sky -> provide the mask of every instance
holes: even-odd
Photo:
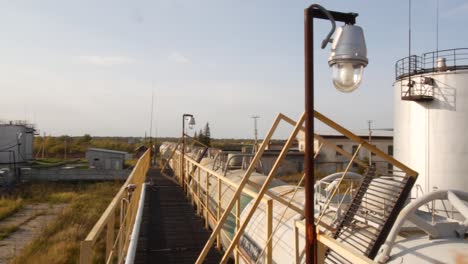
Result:
[[[178,136],[181,132],[182,113],[192,113],[197,122],[194,132],[209,122],[213,138],[253,138],[253,115],[258,115],[259,138],[264,136],[279,112],[283,113],[295,119],[299,118],[304,109],[304,47],[303,10],[313,2],[296,0],[194,0],[140,1],[118,0],[42,1],[0,0],[0,120],[26,120],[35,123],[40,132],[53,135],[142,136],[150,133],[151,98],[154,93],[153,136]],[[342,94],[333,87],[327,62],[329,47],[323,50],[317,47],[330,29],[330,23],[326,21],[315,21],[315,99],[316,109],[353,131],[365,133],[368,120],[372,120],[375,128],[393,128],[393,86],[395,61],[408,55],[408,1],[363,1],[316,1],[329,10],[360,13],[356,23],[364,29],[368,52],[369,64],[365,70],[361,87],[351,94]],[[439,49],[462,48],[468,44],[468,34],[464,34],[468,25],[468,1],[447,0],[439,2]],[[436,50],[436,13],[437,0],[412,0],[412,54],[419,54]],[[283,138],[289,134],[290,127],[284,125],[276,135]],[[325,132],[328,128],[318,127]]]

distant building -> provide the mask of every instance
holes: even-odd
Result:
[[[349,162],[349,158],[336,151],[334,148],[328,145],[324,145],[320,150],[316,160],[317,169],[323,174],[327,174],[339,171],[344,171]],[[350,140],[346,137],[342,135],[330,135],[320,134],[324,139],[341,148],[347,152],[352,154],[357,150],[358,144]],[[381,158],[374,154],[370,154],[365,148],[360,148],[357,158],[362,161],[369,162],[369,158],[378,171],[383,171],[392,170],[392,166]],[[372,136],[372,144],[385,153],[393,157],[393,136],[387,133],[386,135],[376,135]],[[298,134],[299,148],[300,152],[305,150],[304,133]],[[355,163],[352,164],[351,171],[359,171],[359,166]],[[320,144],[316,139],[314,142],[314,149],[316,150],[319,148]],[[368,141],[368,135],[360,135],[361,138]]]
[[[127,152],[96,148],[88,148],[86,155],[86,159],[88,160],[90,167],[93,167],[97,169],[114,170],[122,170],[124,165],[125,160],[130,158],[130,156]]]
[[[28,123],[24,121],[9,121],[11,122],[0,123],[0,164],[4,164],[21,163],[31,161],[33,158],[33,146],[35,129],[33,125]]]

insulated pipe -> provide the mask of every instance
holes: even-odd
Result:
[[[460,198],[465,201],[468,201],[468,192],[461,191],[457,190],[439,190],[432,192],[428,193],[421,197],[415,200],[409,204],[402,210],[398,216],[391,231],[388,236],[386,241],[382,247],[379,254],[374,260],[379,263],[383,263],[387,262],[392,249],[395,243],[396,238],[403,224],[407,220],[414,220],[414,212],[420,207],[425,204],[434,200],[448,200],[449,193],[453,193],[450,195],[456,204],[458,199],[461,202]],[[467,211],[464,212],[466,213],[468,212],[468,208],[464,207]],[[457,196],[457,199],[456,200],[452,197]]]
[[[448,191],[447,197],[451,204],[465,217],[465,221],[464,224],[467,225],[468,223],[468,208],[460,198],[452,191]]]
[[[142,191],[141,193],[139,202],[136,216],[135,221],[130,239],[127,256],[125,260],[125,264],[133,264],[135,259],[140,229],[141,224],[142,220],[144,203],[145,199],[146,189],[146,183],[142,184]]]

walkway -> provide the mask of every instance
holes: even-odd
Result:
[[[204,228],[204,222],[196,213],[190,202],[186,199],[182,190],[176,183],[165,177],[156,169],[150,169],[148,176],[153,180],[154,186],[148,186],[147,189],[144,211],[135,263],[139,264],[146,263],[176,263],[180,264],[189,263],[194,263],[209,237],[211,233]],[[206,259],[205,263],[219,263],[221,258],[220,252],[213,248]]]

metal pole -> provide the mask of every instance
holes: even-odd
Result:
[[[252,115],[254,116],[250,117],[254,119],[254,136],[255,140],[254,151],[252,152],[255,152],[257,148],[258,144],[258,134],[257,123],[257,119],[261,117],[257,115]]]
[[[314,137],[314,73],[313,34],[313,18],[331,20],[344,22],[347,24],[354,24],[357,13],[344,13],[326,10],[318,4],[313,4],[304,11],[304,23],[305,64],[305,139],[305,202],[305,214],[306,244],[305,251],[307,264],[317,263],[317,238],[314,214]],[[326,40],[328,40],[334,30],[334,21],[333,28]],[[323,41],[322,48],[326,46]]]
[[[181,154],[182,152],[181,161],[181,176],[182,186],[185,194],[186,191],[185,180],[184,166],[185,156],[185,119],[186,115],[184,113],[182,120],[182,149]]]
[[[369,144],[372,144],[372,130],[371,126],[372,124],[372,120],[368,120],[368,124],[369,140]],[[372,153],[370,149],[368,152],[369,166],[372,166]]]
[[[305,198],[306,202],[305,211],[306,241],[305,254],[307,264],[317,263],[317,247],[316,230],[314,218],[314,203],[312,202],[314,197],[314,163],[313,159],[314,153],[314,147],[313,143],[314,137],[314,125],[313,121],[314,102],[313,98],[314,88],[314,67],[313,63],[314,59],[313,52],[313,17],[309,15],[309,7],[304,13],[305,57],[305,128],[305,194]]]

